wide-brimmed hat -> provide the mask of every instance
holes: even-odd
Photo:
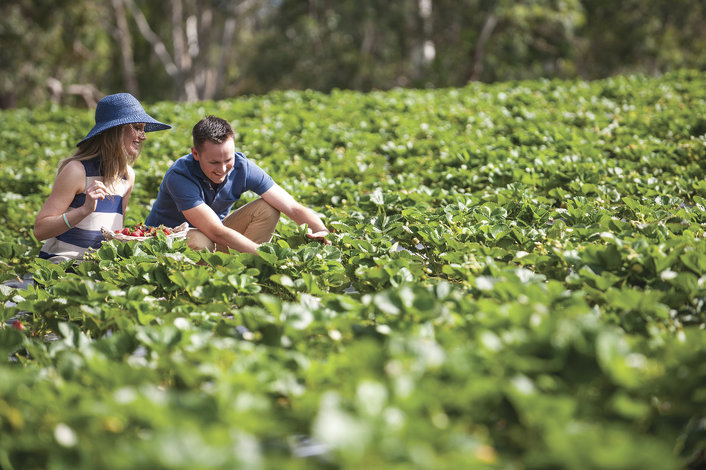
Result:
[[[172,127],[156,120],[147,114],[140,103],[135,97],[128,93],[119,93],[104,97],[98,102],[95,114],[95,125],[83,140],[78,143],[77,147],[108,129],[125,124],[138,123],[145,123],[145,132],[150,132],[169,129]]]

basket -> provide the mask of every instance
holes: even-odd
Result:
[[[155,238],[155,236],[131,236],[120,233],[116,233],[111,230],[101,227],[101,232],[106,240],[117,240],[122,242],[131,241],[143,241]],[[185,238],[188,231],[188,223],[186,222],[172,229],[170,227],[171,233],[168,235],[164,235],[168,238]]]

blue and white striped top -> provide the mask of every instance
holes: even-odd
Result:
[[[96,210],[81,221],[75,226],[58,236],[46,240],[39,254],[40,258],[48,259],[56,263],[71,259],[82,259],[84,254],[91,248],[99,248],[104,238],[100,230],[101,227],[115,231],[123,226],[123,198],[126,194],[128,189],[127,177],[124,177],[114,183],[113,188],[108,188],[110,194],[103,200],[98,200]],[[82,162],[86,173],[86,189],[96,180],[103,181],[100,156]],[[85,192],[76,195],[70,204],[67,212],[80,207],[84,204],[86,196]]]

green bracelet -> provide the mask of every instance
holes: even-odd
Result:
[[[72,227],[69,222],[67,218],[66,213],[63,213],[63,219],[69,229],[73,228]]]

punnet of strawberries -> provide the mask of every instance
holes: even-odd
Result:
[[[164,235],[168,235],[172,234],[172,229],[161,225],[158,227],[149,227],[142,224],[138,224],[133,227],[126,227],[116,230],[115,233],[119,233],[127,236],[140,237],[147,237],[156,236],[160,232],[164,233]]]
[[[182,238],[186,237],[188,229],[188,223],[185,222],[180,225],[173,228],[162,225],[155,227],[150,227],[140,223],[133,226],[126,226],[113,231],[101,226],[101,232],[106,240],[130,241],[129,240],[143,241],[161,234],[169,238]]]

